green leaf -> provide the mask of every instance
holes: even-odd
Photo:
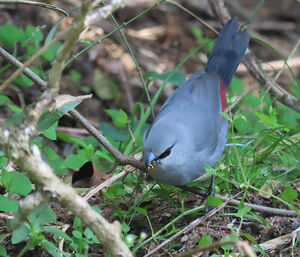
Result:
[[[246,206],[245,205],[243,200],[239,203],[238,208],[238,212],[236,214],[237,217],[243,218],[247,213],[251,211],[251,208],[250,208]]]
[[[230,116],[228,116],[230,115],[224,112],[220,112],[220,113],[222,116],[223,117],[227,120],[231,122],[232,122],[232,120]]]
[[[130,226],[127,224],[123,222],[121,225],[122,232],[124,233],[128,233],[130,230]]]
[[[134,209],[136,212],[145,216],[148,216],[147,210],[143,208],[137,207],[134,208]]]
[[[17,42],[22,42],[27,39],[26,38],[25,32],[23,30],[19,29],[10,23],[6,23],[5,25],[0,26],[0,42],[1,42],[5,45],[13,47],[15,46]]]
[[[8,160],[3,154],[1,157],[0,155],[0,169],[3,169],[5,166]]]
[[[55,128],[58,126],[58,122],[55,123],[50,127],[43,132],[43,135],[51,140],[56,140],[57,138],[56,132]]]
[[[212,239],[209,235],[205,234],[203,234],[200,241],[198,242],[198,246],[206,246],[212,244]]]
[[[116,111],[118,110],[106,109],[105,111],[112,119],[114,123],[117,127],[121,127],[121,128],[125,126],[128,122],[128,117],[126,113],[122,110]]]
[[[23,74],[21,74],[13,81],[18,85],[24,87],[29,87],[35,84],[35,82],[34,82],[22,73]],[[40,76],[42,75],[41,70],[35,67],[28,67],[29,69],[37,75]]]
[[[223,203],[223,201],[212,195],[209,195],[207,198],[207,206],[211,206],[215,207],[213,206],[218,206]]]
[[[271,127],[276,126],[277,126],[277,120],[276,116],[270,116],[263,113],[255,112],[255,115],[268,125],[273,126]]]
[[[72,233],[72,235],[76,238],[81,240],[82,239],[82,235],[80,231],[76,230],[73,230]]]
[[[0,256],[7,257],[9,257],[7,254],[6,250],[3,245],[0,245]]]
[[[22,109],[14,105],[10,104],[7,105],[9,109],[15,113],[19,113],[22,112]]]
[[[53,226],[43,226],[42,229],[44,232],[48,232],[52,234],[57,238],[58,237],[65,238],[63,239],[67,240],[71,241],[72,239],[64,232],[58,228]]]
[[[38,127],[37,125],[38,131],[43,131],[47,129],[51,126],[64,115],[68,112],[73,109],[78,105],[79,105],[81,101],[77,101],[75,102],[69,103],[57,110],[53,113],[48,112],[48,111],[43,113],[38,123]]]
[[[68,155],[65,161],[65,164],[68,168],[73,169],[77,169],[81,167],[88,161],[87,159],[83,159],[82,157],[77,155],[71,154],[72,155]]]
[[[61,257],[62,255],[60,250],[51,242],[47,240],[43,240],[42,244],[48,252],[50,254],[54,257]]]
[[[2,172],[2,176],[1,180],[4,186],[8,191],[9,193],[14,194],[26,195],[27,194],[32,190],[32,186],[30,181],[27,176],[21,173],[14,171],[8,172],[4,170]]]
[[[32,211],[28,217],[31,222],[37,226],[37,227],[46,223],[53,222],[57,221],[56,220],[56,215],[54,212],[47,203],[45,203],[34,209],[36,210]]]
[[[98,151],[96,151],[94,156],[98,156],[99,157],[107,160],[113,163],[115,163],[115,159],[113,158],[111,154],[107,153],[106,153],[102,151],[96,150]]]
[[[292,203],[296,198],[297,200],[298,195],[297,191],[293,189],[290,187],[286,188],[280,195],[282,199],[290,203]]]
[[[245,88],[245,86],[242,80],[239,79],[235,77],[232,80],[232,81],[230,85],[230,89],[234,92],[240,95],[244,92]]]
[[[10,98],[5,95],[0,95],[0,105],[2,105],[6,103],[10,103],[11,105],[12,101],[10,99]]]
[[[42,54],[42,55],[46,60],[51,61],[53,60],[56,55],[59,48],[60,48],[61,44],[60,42],[57,42],[55,43]]]
[[[184,83],[185,79],[185,74],[177,70],[171,70],[160,74],[155,71],[152,71],[145,74],[146,77],[152,77],[159,80],[164,81],[165,81],[172,72],[174,72],[172,76],[169,78],[168,82],[175,85],[179,86]]]
[[[101,123],[100,125],[100,129],[103,133],[104,135],[109,137],[115,140],[120,141],[124,141],[128,140],[128,136],[121,133],[115,128],[112,126],[106,123]]]
[[[6,212],[16,212],[18,209],[18,201],[15,199],[8,198],[3,196],[4,195],[0,195],[0,210]]]
[[[11,238],[12,244],[16,244],[22,241],[28,236],[29,236],[30,230],[29,231],[29,226],[25,224],[22,225],[17,229],[13,231],[12,236],[12,240]]]
[[[233,235],[231,236],[225,237],[220,240],[222,242],[224,242],[234,240],[238,240],[238,239],[237,235]],[[230,250],[232,249],[234,245],[232,244],[228,244],[223,246],[222,245],[222,249],[225,251],[226,250]]]
[[[35,45],[39,45],[37,44],[43,39],[43,35],[41,31],[41,28],[39,27],[34,27],[30,25],[27,25],[26,28],[26,33],[27,37],[33,39],[35,43]]]

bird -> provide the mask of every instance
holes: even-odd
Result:
[[[205,174],[205,165],[213,167],[222,155],[226,144],[227,138],[228,121],[221,114],[224,110],[226,102],[226,92],[232,80],[234,74],[249,44],[249,36],[246,29],[239,31],[238,17],[234,17],[225,24],[217,38],[204,69],[196,71],[193,75],[174,91],[167,99],[159,111],[150,127],[145,133],[143,139],[143,160],[146,170],[157,182],[169,185],[183,186],[195,180]]]

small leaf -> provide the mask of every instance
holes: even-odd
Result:
[[[7,255],[6,248],[5,250],[4,246],[0,245],[0,256],[6,257],[10,257]]]
[[[116,111],[118,110],[112,110],[106,109],[105,111],[112,119],[115,125],[119,127],[124,127],[128,121],[128,117],[126,113],[122,110]]]
[[[21,173],[15,171],[7,172],[3,170],[2,178],[1,180],[3,184],[9,192],[9,193],[14,194],[26,195],[27,194],[32,190],[32,186],[30,181],[27,176]]]
[[[298,195],[297,191],[293,189],[290,187],[286,188],[280,195],[282,199],[290,203],[292,203],[296,198],[297,200]]]
[[[211,206],[215,207],[213,206],[218,206],[223,203],[223,201],[212,195],[209,195],[207,198],[207,206]]]
[[[88,160],[86,159],[82,159],[82,157],[77,155],[71,154],[72,155],[68,155],[65,161],[66,166],[71,169],[77,169],[83,166]]]
[[[56,55],[59,48],[60,48],[61,44],[60,42],[57,42],[55,43],[42,54],[42,55],[46,60],[51,61],[53,60]]]
[[[46,203],[39,206],[33,211],[32,211],[28,217],[31,222],[37,226],[37,227],[46,223],[53,222],[57,221],[56,220],[56,215],[54,212],[47,203]]]
[[[28,236],[29,236],[30,231],[28,227],[28,225],[24,224],[22,225],[17,229],[13,231],[12,236],[12,244],[16,244],[22,241]]]
[[[5,45],[13,47],[15,46],[17,42],[22,42],[26,40],[26,35],[24,31],[20,29],[19,29],[12,24],[11,23],[7,23],[4,25],[0,26],[0,42],[1,42]]]
[[[135,207],[134,209],[136,212],[145,216],[148,216],[147,210],[143,209],[145,208]]]
[[[109,137],[115,140],[120,141],[124,141],[128,140],[128,136],[121,133],[118,130],[112,126],[106,123],[101,123],[100,126],[100,128],[104,135]]]
[[[42,133],[43,135],[51,140],[56,140],[57,138],[56,132],[55,128],[58,126],[58,122],[55,123],[50,127],[47,129]]]
[[[56,237],[60,237],[70,241],[72,240],[67,234],[58,228],[53,226],[43,226],[42,229],[43,231],[48,232],[52,234]]]
[[[121,225],[122,232],[124,233],[128,233],[130,230],[130,226],[127,224],[123,222]]]
[[[79,239],[82,239],[82,235],[80,231],[76,230],[74,230],[73,232],[72,230],[72,234],[75,238]]]
[[[239,79],[235,77],[232,80],[232,81],[230,85],[230,89],[234,92],[240,95],[244,92],[245,88],[245,86],[242,80]]]
[[[62,255],[60,250],[51,242],[47,240],[43,240],[42,244],[48,252],[50,254],[54,257],[61,257]]]
[[[18,201],[15,199],[8,198],[3,196],[4,195],[0,195],[0,210],[6,212],[16,212],[18,209]]]
[[[199,240],[198,246],[206,246],[212,244],[212,239],[209,235],[205,234],[203,234],[200,241]]]

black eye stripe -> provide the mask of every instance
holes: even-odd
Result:
[[[157,159],[162,159],[168,156],[169,155],[170,155],[172,147],[174,146],[172,144],[172,146],[167,148],[161,155],[159,155]]]

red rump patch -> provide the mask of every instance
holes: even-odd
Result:
[[[226,103],[226,87],[223,81],[221,79],[220,82],[220,90],[221,104],[222,112],[224,112]]]

